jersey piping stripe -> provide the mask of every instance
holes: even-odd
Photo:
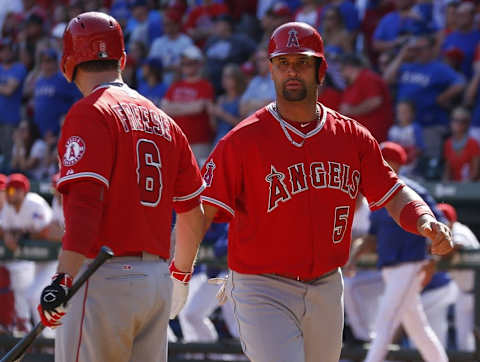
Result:
[[[404,186],[404,183],[402,182],[397,182],[379,201],[370,203],[369,206],[371,208],[376,207],[380,207],[398,188]]]
[[[283,120],[279,113],[275,109],[273,102],[267,105],[267,109],[277,121],[284,125],[289,130],[299,136],[303,138],[308,138],[313,136],[319,132],[323,127],[326,121],[326,111],[321,103],[317,103],[320,107],[322,114],[321,119],[316,128],[306,134],[305,134],[293,126],[289,123]]]
[[[205,196],[201,196],[201,200],[204,201],[206,201],[215,205],[219,206],[230,213],[233,216],[235,216],[235,213],[233,209],[224,203],[210,197]]]
[[[192,199],[196,197],[201,194],[201,192],[206,188],[206,184],[207,183],[203,182],[199,189],[192,193],[188,195],[183,196],[173,197],[173,201],[184,201]]]
[[[80,329],[78,342],[76,354],[76,362],[80,361],[79,360],[80,347],[81,345],[83,331],[83,327],[85,315],[85,307],[88,293],[88,289],[89,281],[88,278],[85,283],[85,291],[82,306],[82,313],[80,321]]]
[[[90,172],[83,172],[75,174],[66,176],[65,176],[59,179],[57,183],[57,186],[66,181],[73,180],[71,179],[86,178],[92,178],[97,179],[103,183],[108,187],[109,187],[109,181],[104,177],[96,173]]]

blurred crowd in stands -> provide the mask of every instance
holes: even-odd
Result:
[[[439,0],[84,0],[7,0],[0,8],[0,172],[10,176],[0,176],[0,204],[4,244],[14,252],[21,237],[61,241],[63,219],[58,198],[53,199],[53,209],[38,195],[30,192],[29,180],[52,181],[53,187],[58,170],[56,146],[63,120],[71,105],[82,96],[75,86],[65,80],[59,69],[63,32],[69,20],[85,11],[103,11],[115,17],[123,27],[128,58],[123,77],[128,84],[166,111],[183,129],[200,164],[204,161],[217,142],[242,119],[275,100],[274,85],[269,75],[268,42],[271,33],[279,25],[292,20],[306,22],[317,28],[323,36],[328,67],[326,79],[319,87],[319,102],[355,119],[367,127],[379,142],[390,140],[400,144],[407,150],[408,160],[401,173],[422,180],[467,182],[480,180],[480,1]],[[5,282],[16,287],[14,302],[13,293],[1,295],[3,305],[15,303],[15,314],[1,315],[0,326],[19,332],[27,332],[39,291],[28,288],[45,284],[45,280],[33,280],[51,275],[56,262],[14,261],[5,264],[10,274],[0,267],[0,289]],[[179,318],[183,330],[205,331],[189,341],[211,341],[218,337],[206,318],[216,306],[214,295],[217,288],[205,286],[207,275],[212,276],[212,270],[203,270],[196,275],[191,300]],[[211,244],[226,254],[226,230],[219,230]],[[31,218],[14,217],[22,207]],[[227,325],[232,314],[224,310]],[[235,329],[229,328],[230,336],[237,336]]]
[[[325,83],[319,86],[319,100],[326,105],[363,123],[380,142],[388,139],[401,144],[408,150],[409,163],[402,172],[420,179],[454,181],[479,181],[480,126],[480,2],[451,0],[104,0],[8,0],[0,10],[0,173],[22,172],[34,180],[47,180],[57,172],[56,144],[63,119],[69,108],[81,95],[73,84],[67,83],[59,70],[62,34],[69,20],[84,11],[97,10],[109,13],[120,22],[124,30],[128,57],[123,76],[128,84],[163,108],[184,130],[200,163],[205,159],[218,140],[244,117],[274,100],[274,86],[269,74],[267,48],[270,33],[280,24],[293,20],[306,22],[318,28],[323,37],[329,67]]]

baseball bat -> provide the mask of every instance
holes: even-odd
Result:
[[[66,304],[88,279],[105,261],[113,257],[114,255],[111,249],[106,246],[102,246],[101,250],[93,261],[81,275],[75,281],[69,291],[69,293],[66,298]],[[45,327],[40,321],[28,334],[24,337],[2,358],[0,362],[11,362],[19,360],[25,352]]]

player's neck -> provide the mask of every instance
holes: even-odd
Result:
[[[290,121],[295,122],[309,122],[315,120],[317,120],[318,116],[316,105],[316,102],[309,101],[293,102],[282,100],[277,98],[276,102],[277,110],[281,117]]]
[[[102,84],[111,83],[123,83],[123,79],[119,73],[115,72],[107,71],[109,72],[88,73],[78,74],[75,79],[75,83],[80,91],[84,97],[88,96],[95,88]]]

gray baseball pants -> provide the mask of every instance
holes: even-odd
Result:
[[[343,322],[343,283],[340,268],[332,274],[307,283],[269,274],[263,275],[242,274],[232,271],[227,283],[227,292],[234,304],[234,312],[239,328],[240,339],[244,353],[253,362],[338,362],[340,357],[342,342]]]
[[[142,257],[120,257],[109,260],[97,270],[87,282],[68,303],[67,313],[61,321],[63,325],[56,329],[55,362],[167,362],[167,330],[171,300],[172,284],[166,262],[150,254],[146,254]],[[83,272],[85,265],[78,274]]]

